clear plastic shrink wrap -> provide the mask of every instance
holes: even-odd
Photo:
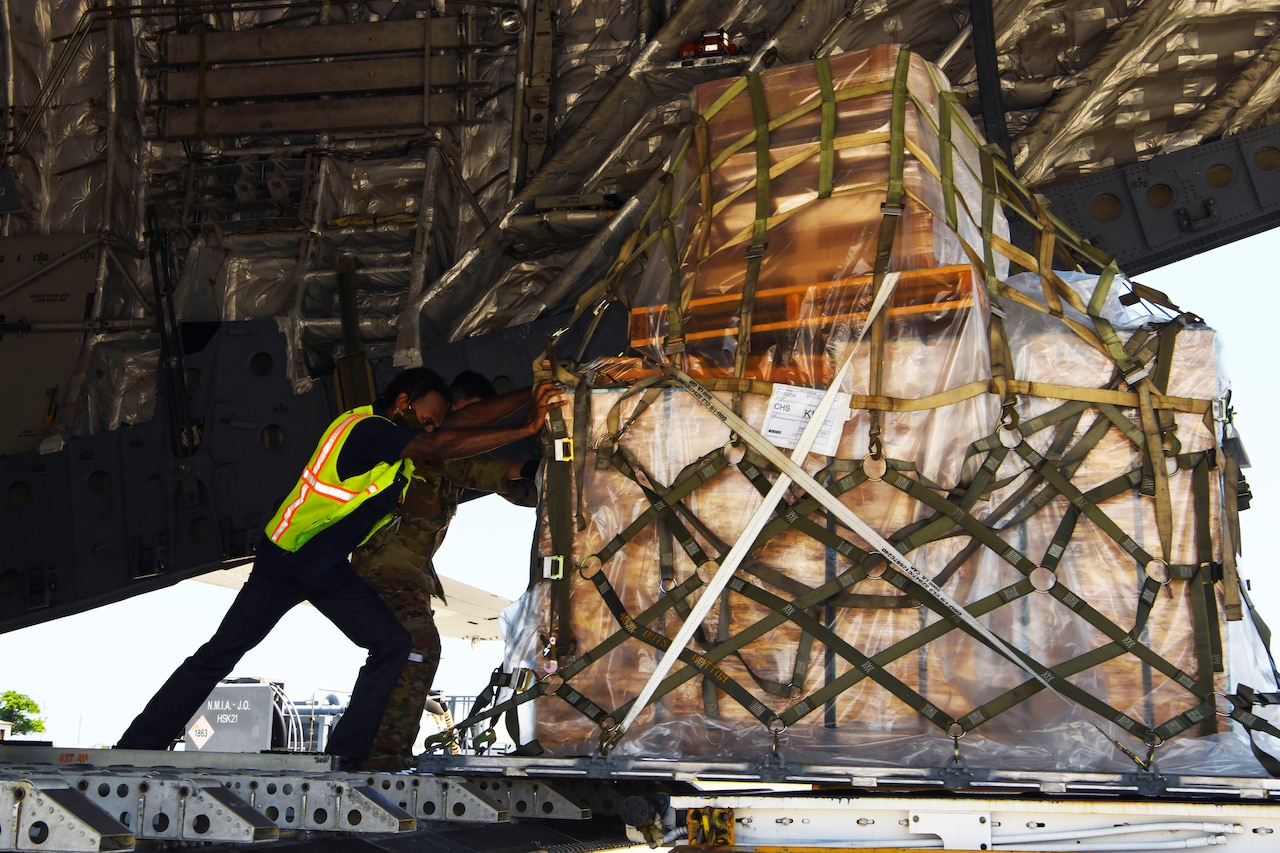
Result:
[[[726,81],[698,88],[694,104],[704,119],[673,177],[670,207],[658,213],[632,315],[632,346],[645,357],[582,365],[576,402],[561,411],[577,455],[562,465],[564,488],[543,490],[540,554],[563,559],[563,577],[533,585],[511,622],[509,667],[530,667],[542,682],[532,735],[552,755],[591,755],[627,712],[693,605],[779,474],[755,451],[738,460],[728,426],[692,394],[664,379],[656,363],[677,363],[764,435],[776,392],[787,385],[824,389],[852,347],[851,367],[841,387],[853,402],[832,456],[809,453],[803,467],[1009,647],[1054,672],[1052,692],[1005,656],[939,614],[874,549],[795,485],[689,643],[697,666],[680,660],[613,751],[639,757],[759,761],[777,752],[789,762],[942,767],[958,753],[973,764],[1017,769],[1124,771],[1135,765],[1115,744],[1158,761],[1162,770],[1256,773],[1244,731],[1214,713],[1212,695],[1250,677],[1264,686],[1262,653],[1229,649],[1221,566],[1224,517],[1213,420],[1204,414],[1226,389],[1212,329],[1122,307],[1113,293],[1096,314],[1148,362],[1167,477],[1152,472],[1138,398],[1107,348],[1077,332],[1095,321],[1065,301],[1057,316],[1033,305],[1048,292],[1035,272],[1008,277],[1007,262],[985,254],[1002,291],[995,335],[984,258],[979,150],[963,111],[949,113],[949,142],[939,138],[942,77],[914,56],[903,76],[896,48],[879,48],[830,59],[834,124],[822,130],[823,70],[811,63],[764,72],[754,114],[750,87]],[[903,206],[888,263],[875,270],[888,183],[894,74],[905,80]],[[747,333],[740,336],[750,246],[757,243],[757,117],[761,102],[769,119],[766,240]],[[1087,304],[1099,280],[1063,272],[1057,281]],[[990,391],[996,364],[1016,384],[1004,400]],[[869,465],[878,445],[890,468],[880,480]],[[989,213],[989,234],[1005,228],[998,207]],[[890,295],[880,308],[873,304],[877,279]],[[1001,443],[1004,432],[1024,438],[1016,448]]]

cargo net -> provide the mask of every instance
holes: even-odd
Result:
[[[499,708],[536,700],[522,734],[556,756],[607,753],[669,758],[943,767],[969,762],[1019,769],[1152,770],[1157,759],[1200,772],[1257,772],[1250,744],[1279,732],[1253,713],[1247,688],[1227,696],[1242,674],[1272,690],[1274,669],[1235,573],[1239,474],[1215,332],[1156,293],[1121,279],[1111,259],[1072,234],[1020,186],[996,151],[985,145],[935,67],[890,46],[710,84],[695,91],[695,118],[670,166],[665,187],[610,276],[581,301],[581,312],[619,298],[630,308],[633,356],[578,366],[548,358],[549,372],[572,389],[572,404],[554,414],[546,442],[539,559],[530,591],[508,613],[508,672],[527,671],[531,685]],[[1032,253],[1006,238],[1009,213],[1035,233]]]

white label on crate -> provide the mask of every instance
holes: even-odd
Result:
[[[775,383],[769,401],[762,432],[765,438],[777,447],[794,448],[825,393],[825,389],[800,387]],[[844,424],[849,414],[850,394],[838,392],[811,452],[831,456],[837,452]]]
[[[188,742],[194,744],[197,750],[202,749],[213,735],[213,728],[204,715],[202,715],[192,724],[187,733]]]

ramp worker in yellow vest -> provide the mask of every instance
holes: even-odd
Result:
[[[347,710],[331,735],[325,751],[337,757],[339,770],[357,769],[368,755],[388,698],[412,648],[411,637],[377,593],[353,570],[348,557],[354,549],[396,516],[415,463],[470,457],[538,432],[548,409],[563,403],[555,386],[544,382],[533,390],[526,419],[517,427],[466,429],[473,420],[446,421],[451,406],[448,387],[436,372],[418,367],[397,375],[372,407],[363,407],[341,414],[325,432],[301,477],[268,524],[265,537],[258,547],[253,570],[212,638],[179,666],[122,736],[116,748],[165,749],[182,734],[181,728],[246,652],[255,647],[290,609],[306,599],[369,655],[357,678]],[[421,428],[399,425],[411,412]]]

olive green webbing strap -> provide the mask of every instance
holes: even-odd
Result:
[[[678,658],[715,682],[718,688],[723,690],[766,727],[776,718],[774,712],[752,695],[707,657],[686,647],[680,651]],[[604,572],[597,572],[591,578],[602,600],[626,633],[657,649],[666,652],[671,646],[670,638],[638,623],[630,617]],[[613,716],[619,719],[625,716],[632,703],[628,702],[616,710]]]
[[[698,185],[699,189],[701,212],[698,225],[699,231],[695,257],[698,262],[694,266],[696,279],[703,260],[709,255],[713,217],[714,200],[712,190],[712,174],[709,132],[705,118],[696,114],[693,118],[694,137],[697,161],[699,165]]]
[[[550,620],[554,655],[557,662],[570,653],[571,638],[570,599],[570,579],[564,572],[572,557],[573,538],[571,462],[563,458],[557,459],[557,448],[564,448],[570,440],[566,423],[560,409],[554,408],[548,412],[547,429],[550,438],[545,474],[545,487],[548,528],[551,543],[552,559],[558,567],[549,576],[553,585]],[[549,575],[545,570],[536,580],[545,578]]]
[[[559,697],[602,727],[608,723],[609,718],[599,706],[583,697],[571,684],[569,680],[603,657],[633,635],[625,629],[619,629],[594,647],[579,654],[575,660],[557,671],[556,677],[563,681],[550,693]],[[636,625],[646,626],[660,618],[703,585],[698,575],[694,574],[636,617],[634,621]],[[482,717],[493,716],[510,706],[509,702],[495,708],[493,712]]]
[[[714,662],[736,653],[750,643],[787,621],[787,616],[775,611],[750,626],[743,628],[706,652],[706,657]],[[799,611],[818,606],[832,596],[867,578],[865,567],[855,565],[811,592],[794,600],[791,605]],[[658,697],[665,695],[699,673],[692,667],[685,667],[668,675],[660,684],[653,696]]]
[[[578,531],[585,531],[587,524],[584,511],[587,449],[589,442],[589,431],[591,423],[591,389],[583,377],[579,376],[579,380],[574,389],[573,428],[572,445],[574,449],[572,462],[573,482],[577,484],[575,506],[575,520]]]
[[[1067,447],[1086,405],[1082,404],[1066,404],[1053,413],[1054,418],[1039,417],[1021,423],[1020,427],[1025,435],[1031,435],[1048,426],[1056,426],[1056,433],[1045,453],[1048,463],[1056,465],[1064,477],[1070,478],[1087,453],[1108,430],[1107,421],[1099,415],[1074,446]],[[1045,483],[1044,477],[1038,471],[1029,471],[1023,482],[986,516],[987,524],[1004,529],[1018,525],[1037,513],[1058,494]],[[1007,451],[1001,444],[992,450],[982,470],[986,470],[990,465],[1002,463]]]
[[[995,271],[995,260],[993,246],[995,213],[997,198],[997,181],[995,165],[996,149],[991,145],[983,145],[979,150],[983,192],[981,213],[982,257],[979,267],[984,277],[990,312],[988,335],[992,377],[992,391],[1005,406],[1013,401],[1007,383],[1013,377],[1012,360],[1004,327],[1004,312],[1000,306],[1000,283]],[[968,251],[967,243],[961,242]]]
[[[1189,690],[1194,690],[1195,681],[1134,638],[1141,628],[1136,626],[1132,633],[1123,630],[1058,582],[1048,592],[1095,628],[1171,679],[1177,681]],[[980,541],[994,553],[1026,576],[1036,567],[1032,561],[967,512],[955,515],[958,524],[969,534]],[[885,481],[934,509],[941,510],[947,505],[944,499],[905,476],[887,474]],[[1160,586],[1148,577],[1144,584],[1143,596],[1152,599]],[[1073,503],[1084,506],[1092,502],[1072,487],[1075,496]],[[911,582],[906,577],[895,572],[905,584]],[[1046,554],[1046,561],[1052,562],[1050,556]],[[928,598],[921,602],[929,605]]]
[[[830,197],[833,189],[834,158],[834,139],[836,116],[836,105],[829,57],[821,56],[815,62],[821,100],[820,143],[818,185],[818,198],[825,199]]]
[[[1267,705],[1280,704],[1280,693],[1262,693],[1242,684],[1238,684],[1235,693],[1226,695],[1232,706],[1230,717],[1243,725],[1250,733],[1250,745],[1255,757],[1271,776],[1280,778],[1280,760],[1259,747],[1254,736],[1257,730],[1276,738],[1280,738],[1280,730],[1265,718],[1254,714],[1251,709],[1258,705]]]
[[[659,500],[664,504],[661,509],[653,502],[625,528],[613,537],[593,555],[603,563],[607,563],[610,559],[663,512],[727,466],[722,448],[717,448],[685,468],[662,498],[653,497],[655,502]],[[628,471],[630,467],[622,458],[622,454],[615,454],[615,465],[622,464]],[[623,474],[628,476],[625,469],[620,468]]]
[[[851,664],[852,669],[868,677],[944,731],[955,721],[941,709],[915,691],[804,610],[796,609],[794,605],[736,576],[729,581],[729,589],[778,613],[784,613],[806,633],[814,636]],[[787,722],[786,711],[782,721]]]
[[[1083,493],[1040,454],[1023,440],[1016,449],[1029,465],[1041,473],[1049,484],[1068,500],[1070,505],[1064,517],[1051,549],[1064,550],[1077,513],[1083,513],[1145,571],[1154,560],[1130,535],[1125,532],[1098,506],[1098,502],[1114,496],[1132,487],[1141,477],[1141,469],[1137,469]],[[1133,631],[1135,635],[1142,630],[1161,584],[1149,574],[1145,574]]]
[[[643,378],[629,386],[626,391],[618,395],[606,415],[606,433],[593,442],[593,448],[596,452],[596,470],[606,470],[612,466],[612,456],[623,437],[637,420],[662,393],[662,388],[655,385],[664,378],[658,375]],[[624,402],[641,391],[645,392],[624,424],[621,421],[621,409]]]
[[[959,231],[954,174],[954,149],[952,139],[952,116],[957,107],[955,96],[951,91],[944,91],[939,102],[939,114],[940,180],[942,188],[944,204],[944,218],[947,225],[952,231]]]
[[[744,375],[751,348],[751,332],[755,297],[762,261],[767,248],[767,231],[770,206],[770,185],[769,120],[760,74],[751,72],[746,76],[755,127],[756,165],[755,188],[755,216],[750,244],[746,251],[747,262],[741,302],[733,376],[741,379]],[[735,392],[733,400],[734,411],[741,412],[741,394]]]
[[[664,355],[677,365],[682,364],[685,345],[682,316],[683,312],[683,293],[680,255],[676,239],[671,202],[672,187],[669,179],[663,183],[659,196],[662,219],[660,225],[664,247],[670,267],[668,283],[667,329],[663,344]]]
[[[907,85],[910,68],[911,52],[900,47],[895,72],[891,101],[888,175],[881,213],[872,280],[872,297],[878,301],[882,287],[893,287],[897,278],[888,276],[897,229],[904,212],[904,178],[906,147],[906,123]],[[881,396],[884,384],[886,314],[878,311],[869,328],[869,394],[874,397]],[[881,416],[877,409],[868,410],[871,455],[877,459],[881,457]]]
[[[689,531],[675,511],[670,491],[664,496],[657,493],[655,489],[639,481],[629,453],[623,448],[619,448],[619,452],[614,455],[614,465],[640,489],[653,510],[664,525],[669,535],[674,536],[681,548],[697,567],[712,561],[712,557],[706,553],[694,535]],[[698,485],[706,480],[696,480]]]
[[[466,719],[454,722],[452,728],[432,734],[424,739],[424,747],[428,753],[436,746],[445,746],[451,743],[456,743],[457,732],[465,731],[482,722],[495,721],[504,714],[508,714],[508,730],[512,735],[513,742],[520,746],[518,719],[514,711],[520,706],[534,700],[543,694],[537,687],[524,690],[513,689],[513,695],[504,701],[490,705],[484,694],[496,695],[492,677],[490,683],[478,697],[470,715]]]
[[[633,621],[640,626],[649,626],[685,602],[695,592],[705,584],[695,572],[635,617]],[[576,660],[559,670],[559,675],[566,680],[573,678],[592,664],[600,660],[631,636],[629,632],[621,628],[581,654]]]
[[[1221,636],[1218,627],[1215,580],[1212,564],[1212,534],[1210,522],[1210,453],[1205,452],[1193,470],[1194,512],[1195,533],[1198,564],[1195,573],[1187,582],[1187,592],[1191,599],[1197,667],[1197,689],[1201,695],[1209,695],[1215,690],[1214,675],[1225,671]],[[1202,736],[1218,733],[1217,716],[1212,715],[1202,726],[1200,732]]]
[[[643,484],[637,475],[637,463],[625,448],[620,448],[614,459],[615,467],[640,488],[653,509],[658,513],[660,560],[660,570],[665,588],[668,581],[674,586],[674,552],[670,545],[673,534],[685,552],[696,565],[704,565],[711,559],[675,513],[680,504],[671,492],[665,492],[645,473],[651,485]],[[790,697],[791,682],[783,683],[760,676],[747,661],[739,656],[741,663],[758,686],[775,696]],[[806,672],[812,639],[803,637],[798,648],[796,669]],[[723,465],[716,466],[698,465],[696,477],[689,480],[697,486],[722,469]],[[704,686],[704,705],[709,712],[715,711],[714,690],[709,690]],[[717,545],[720,557],[730,549],[709,531],[703,532]],[[689,618],[688,604],[679,603],[676,608],[682,617]],[[700,627],[697,635],[704,646],[712,645]],[[728,605],[721,610],[722,619],[728,620]],[[727,622],[722,628],[721,636],[728,636]],[[724,459],[722,450],[716,450],[720,460]],[[807,587],[796,583],[804,591],[808,591]]]
[[[752,547],[753,552],[786,529],[794,529],[855,563],[861,563],[869,557],[868,553],[833,530],[811,520],[808,515],[820,509],[819,503],[811,498],[804,498],[792,505],[781,504],[776,517],[763,528]],[[876,595],[840,592],[821,602],[823,606],[855,608],[882,608],[915,607],[917,602],[906,596]],[[812,589],[780,572],[753,561],[743,563],[743,570],[797,597]],[[737,468],[763,496],[767,496],[771,484],[761,469],[769,466],[765,460],[749,450]],[[867,479],[864,473],[847,474],[830,484],[829,492],[838,497]]]
[[[655,522],[658,538],[661,589],[664,595],[675,586],[674,550],[668,510],[677,511],[684,509],[679,501],[661,487],[649,472],[644,472],[650,486],[641,483],[637,475],[637,469],[643,469],[626,448],[620,448],[615,463],[617,470],[632,481],[644,493],[652,508],[660,512]],[[704,482],[724,467],[723,449],[719,448],[683,470],[677,477],[677,484],[682,485],[692,478],[697,478],[697,484]],[[728,546],[722,542],[691,513],[685,510],[689,517],[689,523],[722,554],[728,550]],[[715,691],[708,679],[704,679],[704,710],[711,719],[718,716]],[[688,618],[691,609],[683,597],[677,597],[674,608],[682,618]],[[695,636],[704,647],[712,644],[700,626]],[[681,543],[693,539],[676,518],[675,525],[682,532]],[[682,545],[693,561],[700,562],[699,555]],[[718,459],[721,465],[706,460]],[[727,611],[722,613],[722,617],[727,616]]]

